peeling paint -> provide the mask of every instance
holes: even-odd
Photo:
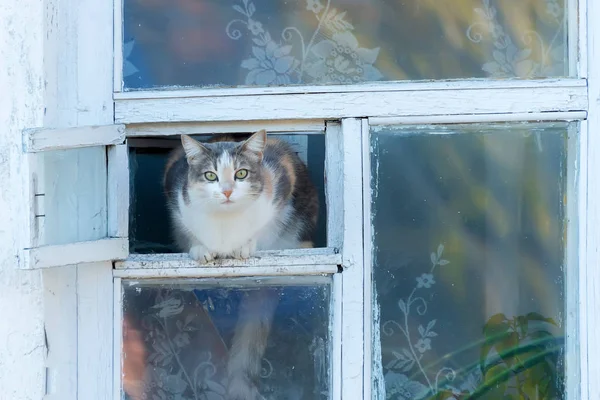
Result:
[[[27,212],[24,196],[26,179],[23,175],[23,163],[25,159],[21,151],[21,129],[41,124],[43,116],[43,92],[41,84],[43,73],[43,54],[42,50],[43,26],[43,0],[3,0],[0,9],[0,31],[9,33],[0,37],[0,127],[0,216],[0,305],[2,320],[0,327],[0,399],[41,399],[44,393],[44,352],[42,284],[40,272],[18,270],[19,253],[23,243]]]

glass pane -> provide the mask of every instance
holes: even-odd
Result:
[[[303,84],[349,84],[366,81],[472,78],[551,77],[567,75],[567,51],[566,8],[564,0],[456,0],[452,1],[426,0],[405,1],[385,0],[313,0],[287,1],[265,0],[200,0],[171,2],[163,1],[124,0],[123,72],[125,89],[183,86],[223,87],[246,86],[269,86]]]
[[[330,277],[285,277],[285,283],[279,278],[212,280],[189,280],[177,282],[125,282],[123,286],[123,342],[122,355],[123,399],[170,399],[185,400],[208,399],[212,400],[227,399],[328,399],[330,387]],[[242,393],[244,397],[234,397],[235,393]]]
[[[107,238],[107,172],[106,149],[103,145],[94,147],[49,151],[38,153],[39,167],[43,174],[43,196],[39,200],[43,201],[44,207],[42,225],[39,230],[44,234],[40,245],[56,245],[84,241],[89,241]]]
[[[461,125],[375,129],[372,133],[372,191],[374,309],[373,387],[378,399],[564,399],[565,361],[565,203],[568,131],[577,127],[566,123],[515,124]]]

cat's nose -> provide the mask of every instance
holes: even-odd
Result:
[[[227,197],[225,198],[229,199],[232,193],[232,190],[223,190],[222,193]]]

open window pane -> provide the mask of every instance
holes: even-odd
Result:
[[[307,0],[295,1],[255,0],[205,0],[186,2],[123,0],[123,80],[125,89],[192,86],[210,87],[269,86],[304,84],[350,84],[366,81],[375,81],[495,77],[554,77],[567,75],[567,59],[566,0],[459,0],[442,2],[433,0],[399,2],[391,0]]]
[[[241,380],[266,399],[328,399],[330,391],[331,333],[330,327],[331,277],[288,277],[254,280],[249,279],[123,282],[123,306],[122,391],[124,399],[227,399],[226,394],[234,383],[239,390]],[[250,360],[258,360],[256,375],[241,366],[254,365]],[[260,349],[261,337],[266,346],[263,354]]]
[[[167,205],[167,200],[162,185],[163,174],[171,151],[181,143],[179,135],[160,138],[133,138],[129,140],[130,152],[131,192],[129,233],[130,243],[130,252],[135,253],[164,253],[181,252],[175,245]],[[312,238],[314,247],[326,247],[326,213],[324,168],[325,156],[325,138],[323,134],[318,132],[308,132],[304,134],[272,134],[273,137],[283,140],[289,143],[303,162],[307,165],[310,179],[317,189],[319,208],[316,231]],[[197,140],[204,141],[211,139],[210,135],[193,135]]]
[[[373,388],[377,399],[420,399],[439,394],[444,399],[476,394],[475,398],[494,399],[507,398],[554,399],[565,398],[565,275],[567,135],[577,124],[559,123],[514,123],[415,127],[389,127],[372,129],[371,136],[374,307]]]
[[[42,196],[37,196],[36,201],[44,203],[43,210],[44,223],[41,230],[42,239],[40,244],[49,245],[65,244],[75,242],[96,240],[108,237],[107,218],[107,161],[106,148],[102,146],[76,149],[46,151],[39,155],[41,161],[39,165],[43,168],[43,181]]]

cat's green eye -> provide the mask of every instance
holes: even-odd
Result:
[[[248,175],[248,170],[246,169],[241,169],[236,172],[235,177],[237,179],[245,179]]]
[[[207,180],[213,182],[211,181],[216,181],[218,179],[217,175],[213,172],[209,171],[210,172],[206,172],[204,175]]]

